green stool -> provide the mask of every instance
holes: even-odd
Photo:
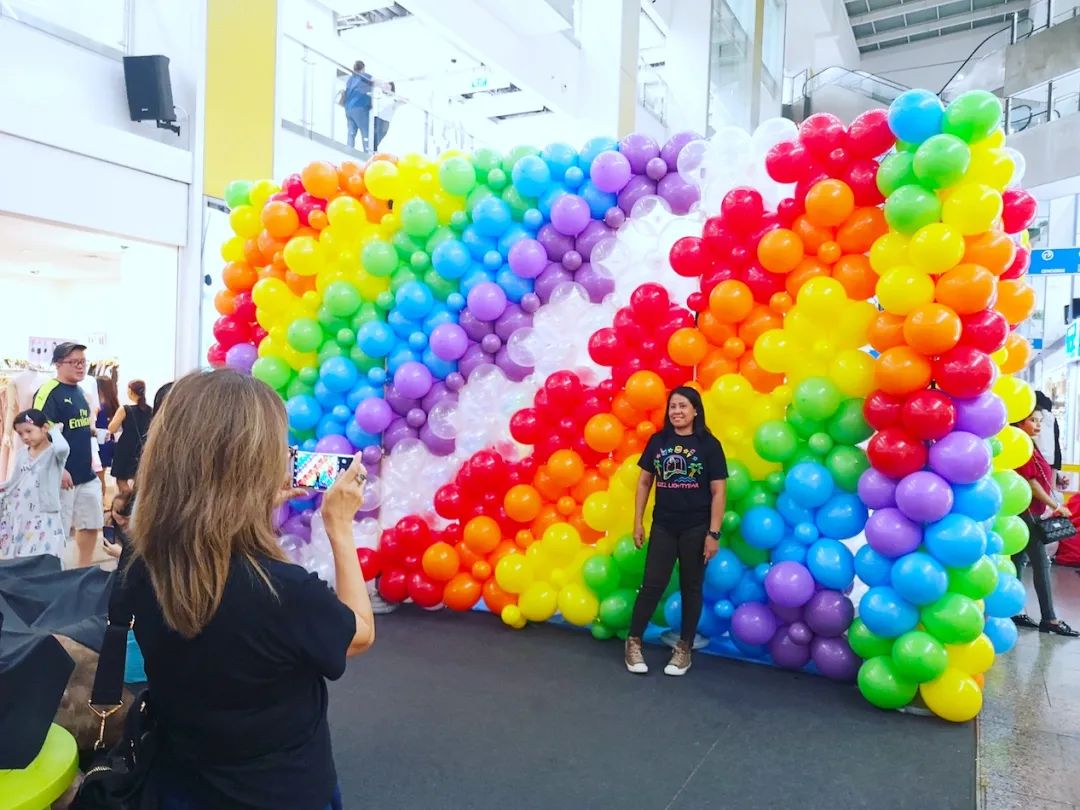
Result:
[[[76,741],[68,731],[52,723],[40,753],[26,768],[19,770],[0,770],[0,810],[49,810],[53,802],[63,795],[73,781],[78,771],[78,755]]]

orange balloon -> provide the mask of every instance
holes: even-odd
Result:
[[[298,296],[302,296],[305,292],[316,290],[316,277],[312,276],[302,276],[287,270],[285,273],[285,281],[291,291]]]
[[[644,410],[636,407],[632,404],[625,392],[619,392],[613,397],[611,411],[623,424],[626,428],[634,428],[644,417]]]
[[[725,340],[735,335],[735,329],[729,324],[722,321],[709,311],[704,311],[698,317],[697,327],[713,346],[722,345]]]
[[[988,269],[996,276],[1001,276],[1012,263],[1016,254],[1016,246],[1008,235],[1000,231],[991,230],[978,235],[966,237],[966,245],[963,262],[979,265]]]
[[[556,507],[557,510],[562,516],[567,517],[573,514],[578,507],[578,505],[574,498],[569,495],[564,495],[557,500]]]
[[[595,469],[587,469],[580,482],[572,488],[571,494],[577,503],[581,503],[591,494],[601,491],[606,491],[608,487],[607,480],[600,472]]]
[[[875,295],[878,277],[866,256],[859,253],[842,256],[833,266],[832,275],[844,288],[848,298],[859,301],[867,300]]]
[[[722,349],[713,349],[697,368],[697,377],[703,386],[710,387],[719,378],[727,374],[736,373],[738,369],[736,362],[725,355]]]
[[[825,242],[835,240],[835,235],[832,229],[816,226],[804,215],[799,215],[793,224],[792,229],[802,242],[804,251],[809,254],[815,254]]]
[[[610,458],[605,458],[600,461],[597,466],[598,471],[604,479],[610,479],[618,469],[618,463]]]
[[[741,324],[739,328],[738,336],[744,343],[747,348],[752,347],[758,338],[767,331],[783,327],[783,317],[766,305],[756,305],[754,309]]]
[[[632,406],[639,409],[649,409],[659,407],[665,403],[666,397],[666,388],[662,378],[657,373],[650,371],[639,371],[632,374],[627,381],[624,387],[627,398]]]
[[[565,488],[559,485],[555,482],[546,466],[540,466],[534,476],[533,485],[540,493],[543,497],[545,501],[554,502],[560,497],[566,493]]]
[[[453,546],[445,542],[437,542],[426,549],[421,560],[421,565],[426,575],[433,580],[442,582],[449,581],[460,571],[461,565],[460,555]]]
[[[262,230],[256,238],[257,247],[264,259],[271,260],[284,249],[287,240],[273,237],[267,230]]]
[[[984,267],[975,264],[963,263],[942,274],[936,283],[935,298],[937,302],[948,306],[960,315],[973,314],[985,310],[993,303],[998,286],[996,277]]]
[[[262,268],[258,272],[258,279],[274,278],[285,281],[288,271],[284,264],[279,264],[275,262]]]
[[[744,355],[746,348],[745,342],[740,338],[734,337],[727,340],[722,347],[725,356],[733,360],[736,360]]]
[[[1007,337],[1005,348],[1007,352],[1007,357],[1000,370],[1006,374],[1015,374],[1025,369],[1032,359],[1032,351],[1030,343],[1022,336],[1013,331]]]
[[[222,289],[215,295],[214,302],[216,311],[221,315],[225,316],[232,315],[236,309],[236,293],[228,289]]]
[[[617,417],[609,413],[603,413],[592,416],[586,423],[584,430],[584,438],[587,445],[598,453],[608,453],[615,449],[623,437],[625,430],[624,426]]]
[[[538,537],[542,537],[547,528],[556,523],[562,522],[565,520],[553,504],[545,504],[542,508],[540,513],[530,526],[531,533],[534,538]]]
[[[981,689],[985,687],[985,678],[984,673],[975,673],[970,676],[977,684]]]
[[[500,559],[508,554],[517,552],[518,547],[514,540],[504,539],[486,559],[493,569]]]
[[[647,442],[652,435],[657,432],[657,426],[651,421],[643,421],[635,428],[635,432],[643,441]]]
[[[798,265],[785,279],[785,288],[788,294],[794,299],[803,285],[812,278],[831,275],[829,267],[816,258],[806,257]]]
[[[877,207],[856,208],[838,230],[836,240],[844,254],[862,254],[868,252],[877,238],[888,232],[888,226],[882,209]]]
[[[482,582],[490,578],[492,574],[492,567],[490,563],[484,560],[482,560],[475,563],[471,569],[472,576],[478,581]]]
[[[849,217],[854,209],[854,195],[850,187],[841,180],[827,179],[817,183],[809,189],[805,197],[806,217],[811,223],[819,227],[833,227],[841,224]]]
[[[225,286],[233,292],[240,292],[249,291],[259,279],[257,271],[251,266],[243,262],[230,262],[225,267],[222,273],[222,279]]]
[[[367,192],[360,199],[361,203],[364,208],[369,221],[375,223],[380,223],[384,217],[389,213],[389,202],[377,199]]]
[[[825,264],[830,265],[836,262],[843,253],[838,243],[834,241],[825,241],[817,252],[817,258]]]
[[[443,596],[443,602],[449,608],[454,610],[463,611],[471,609],[481,597],[483,587],[469,573],[459,573],[446,584]]]
[[[243,249],[245,261],[253,267],[263,267],[267,265],[270,260],[264,256],[259,248],[258,240],[253,238],[245,241]]]
[[[1031,316],[1035,309],[1036,303],[1035,290],[1022,279],[1002,280],[998,285],[998,294],[995,308],[1004,315],[1009,324],[1014,326],[1019,324]]]
[[[477,562],[485,558],[481,555],[476,553],[467,546],[464,541],[456,543],[454,547],[461,561],[461,566],[462,570],[469,570]]]
[[[691,327],[685,327],[674,332],[669,339],[667,347],[670,358],[679,365],[691,367],[696,365],[708,352],[708,342],[703,334],[698,329]]]
[[[907,344],[916,351],[927,356],[940,354],[956,346],[961,336],[962,328],[961,320],[955,311],[945,305],[937,303],[929,303],[918,307],[907,315],[903,327],[903,335]]]
[[[541,495],[534,487],[527,484],[519,484],[510,488],[504,497],[504,508],[508,517],[518,522],[525,523],[531,522],[539,513],[542,503]]]
[[[463,538],[466,547],[478,555],[488,554],[498,545],[502,538],[499,525],[493,518],[483,515],[472,518],[465,524]]]
[[[723,323],[735,323],[742,320],[752,310],[754,303],[753,294],[748,286],[744,282],[736,280],[725,280],[716,285],[712,290],[709,297],[709,311],[718,320]]]
[[[579,511],[568,517],[567,522],[578,531],[584,544],[593,545],[603,536],[603,533],[595,530],[588,526],[584,519],[583,515]]]
[[[513,541],[516,547],[523,549],[527,549],[535,540],[535,537],[533,533],[530,529],[522,529],[517,532]]]
[[[652,410],[648,413],[647,420],[653,424],[658,430],[664,426],[666,419],[667,410],[665,401],[664,406]],[[637,428],[640,429],[640,424]]]
[[[557,451],[550,456],[546,465],[547,470],[553,482],[557,485],[563,487],[571,487],[580,481],[584,474],[584,464],[579,454],[573,450],[563,449]]]
[[[879,312],[871,322],[868,333],[868,339],[871,346],[880,353],[892,348],[901,345],[905,342],[903,332],[904,317],[885,312]]]
[[[754,359],[752,353],[746,353],[739,362],[739,371],[757,391],[764,393],[770,392],[784,382],[785,375],[781,373],[770,373],[762,369]]]
[[[279,239],[286,239],[299,227],[300,221],[296,209],[288,202],[281,200],[270,200],[263,208],[260,215],[263,225],[270,236]]]
[[[770,297],[769,306],[771,310],[780,314],[784,314],[790,310],[794,304],[792,296],[786,292],[777,292]]]
[[[309,214],[308,221],[310,226],[318,231],[320,231],[327,227],[329,223],[327,214],[323,211],[319,209],[315,209]]]
[[[337,168],[333,164],[326,161],[316,161],[305,166],[301,173],[301,180],[306,190],[315,197],[327,200],[340,188]]]
[[[876,387],[890,394],[903,395],[926,388],[930,383],[932,376],[932,369],[930,361],[910,347],[902,345],[885,350],[875,361],[874,377]]]
[[[779,228],[765,234],[758,243],[757,252],[758,261],[765,269],[775,273],[787,273],[794,269],[802,259],[804,254],[803,242],[795,232],[784,228]]]
[[[500,588],[494,578],[489,578],[484,583],[482,587],[482,596],[485,604],[491,612],[497,615],[501,613],[504,608],[508,606],[517,604],[518,595],[510,594]]]
[[[637,435],[635,431],[628,431],[618,448],[614,452],[614,456],[617,461],[622,461],[632,455],[640,454],[644,448],[645,444]]]

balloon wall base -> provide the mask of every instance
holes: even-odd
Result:
[[[680,639],[680,633],[673,630],[669,630],[661,634],[659,642],[673,649]],[[699,634],[696,634],[693,645],[693,650],[701,650],[709,646],[711,640]]]

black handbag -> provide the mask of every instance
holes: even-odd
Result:
[[[95,676],[89,707],[100,720],[99,736],[94,748],[93,760],[71,806],[72,810],[150,810],[158,807],[158,798],[150,774],[159,741],[148,690],[143,690],[129,710],[121,740],[109,750],[103,745],[107,719],[123,707],[122,695],[128,636],[133,623],[133,616],[123,592],[122,565],[118,568],[109,605],[109,618]]]
[[[1070,519],[1063,516],[1055,516],[1038,520],[1037,523],[1042,534],[1042,542],[1045,544],[1056,542],[1070,538],[1077,534],[1077,529]]]

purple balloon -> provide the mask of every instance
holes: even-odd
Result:
[[[670,137],[663,147],[660,152],[660,156],[666,163],[669,171],[673,172],[677,171],[677,163],[678,155],[689,142],[695,140],[700,140],[701,136],[695,132],[689,131],[682,131]]]
[[[607,210],[604,216],[604,224],[612,229],[619,229],[625,222],[626,215],[622,209],[617,206],[613,206]]]
[[[868,544],[876,551],[886,557],[895,558],[911,552],[918,548],[922,540],[922,529],[918,524],[908,518],[898,508],[883,508],[872,513],[867,521],[864,531]]]
[[[635,175],[618,196],[618,205],[626,215],[630,214],[635,203],[644,196],[656,194],[656,183],[641,175]]]
[[[815,638],[810,647],[811,657],[821,674],[831,679],[848,682],[854,681],[862,662],[860,658],[852,651],[846,639],[842,637],[836,638]]]
[[[464,329],[470,340],[479,342],[485,335],[493,332],[493,327],[491,323],[480,319],[472,312],[467,308],[460,313],[459,320],[459,326]]]
[[[230,348],[226,353],[225,359],[225,363],[228,368],[235,370],[244,374],[250,374],[251,369],[255,361],[258,357],[258,351],[256,347],[248,343],[238,343]]]
[[[948,482],[936,473],[924,470],[912,473],[904,477],[896,487],[895,494],[896,503],[901,512],[914,521],[924,523],[934,522],[942,518],[951,511],[954,500],[953,492]]]
[[[519,277],[529,279],[534,278],[542,272],[548,261],[547,252],[542,244],[534,239],[519,239],[511,248],[508,254],[508,263],[512,271]]]
[[[553,262],[559,262],[566,252],[574,248],[574,241],[572,237],[562,234],[549,223],[540,228],[536,238],[545,249],[549,260]]]
[[[560,265],[551,263],[536,280],[535,292],[542,302],[546,304],[555,290],[563,284],[573,281],[573,276]]]
[[[486,336],[481,340],[480,345],[484,352],[491,354],[496,353],[502,346],[502,340],[495,334],[491,334]]]
[[[430,391],[421,401],[420,406],[425,412],[429,412],[436,405],[447,400],[452,400],[456,401],[456,394],[449,389],[445,382],[440,381],[435,383]]]
[[[992,392],[987,392],[972,399],[953,399],[957,414],[955,430],[967,432],[983,438],[990,438],[1000,432],[1007,424],[1006,408],[1001,398]]]
[[[564,268],[572,272],[578,269],[582,263],[582,255],[576,250],[572,250],[563,255],[561,263]]]
[[[568,193],[561,196],[552,204],[550,216],[551,223],[558,232],[568,236],[575,236],[583,231],[591,219],[591,213],[588,203],[580,196]]]
[[[387,428],[394,418],[394,411],[390,404],[384,399],[376,397],[370,397],[358,403],[354,416],[357,425],[365,432],[371,434],[378,434]]]
[[[342,455],[354,455],[356,451],[350,441],[343,435],[338,435],[328,435],[318,440],[315,448],[316,452],[337,454]],[[368,432],[376,433],[379,431],[365,431]]]
[[[800,563],[788,560],[774,565],[769,571],[765,579],[765,589],[771,600],[783,607],[798,607],[807,603],[814,593],[814,578],[808,569]]]
[[[418,438],[418,432],[409,426],[404,418],[398,418],[387,428],[383,435],[383,443],[387,451],[392,450],[399,442],[409,438]]]
[[[578,235],[575,241],[575,249],[580,255],[583,261],[588,262],[595,247],[602,241],[612,236],[613,230],[602,222],[592,219],[583,232]],[[604,154],[618,154],[613,152],[601,153]]]
[[[458,363],[459,373],[467,380],[479,367],[492,364],[493,360],[492,356],[484,351],[479,344],[473,344]]]
[[[976,434],[964,431],[955,430],[933,444],[929,451],[929,467],[952,484],[972,484],[990,472],[992,461],[991,452],[985,441]]]
[[[468,308],[480,321],[494,321],[505,311],[507,304],[506,292],[497,284],[493,282],[483,282],[474,286],[467,296]]]
[[[732,617],[731,631],[741,641],[747,644],[762,645],[771,640],[777,630],[777,619],[766,605],[756,602],[747,602],[737,606]]]
[[[768,605],[773,614],[782,622],[786,624],[791,624],[801,622],[803,617],[803,610],[801,606],[790,607],[779,604],[771,600]]]
[[[419,437],[424,443],[427,448],[436,456],[447,456],[453,453],[455,448],[455,443],[454,439],[446,439],[436,435],[426,423],[419,429]]]
[[[284,503],[274,509],[272,516],[272,524],[276,530],[280,528],[288,518],[290,513],[290,508],[288,503]]]
[[[659,181],[665,177],[669,171],[667,164],[661,157],[656,157],[649,160],[645,169],[645,174],[650,180]]]
[[[656,141],[651,137],[643,133],[630,133],[619,142],[618,148],[620,153],[625,156],[629,163],[631,170],[636,174],[643,174],[650,159],[660,156],[660,148]]]
[[[788,634],[791,640],[797,644],[804,645],[809,645],[813,638],[813,633],[807,624],[801,621],[791,623],[788,629]]]
[[[451,323],[438,324],[432,331],[429,340],[429,345],[433,353],[442,360],[451,361],[458,360],[468,348],[469,338],[466,332],[459,324]]]
[[[895,496],[896,482],[873,467],[868,467],[858,480],[858,496],[869,509],[881,509],[895,506]]]
[[[539,297],[533,291],[522,296],[520,303],[521,309],[526,313],[531,315],[539,309],[542,303]]]
[[[522,381],[532,373],[533,369],[529,367],[522,366],[511,360],[507,349],[504,347],[499,349],[495,356],[495,364],[502,370],[509,380],[516,382]]]
[[[427,414],[420,408],[414,408],[407,413],[406,418],[406,422],[410,427],[419,429],[421,427],[427,422]]]
[[[595,304],[601,302],[616,289],[613,277],[606,271],[589,264],[584,264],[575,274],[573,280],[584,288],[588,295],[591,302]]]
[[[296,515],[285,521],[281,528],[283,534],[295,536],[303,540],[304,544],[311,541],[311,533],[310,524],[305,524],[300,515]]]
[[[595,186],[601,191],[607,193],[618,193],[630,179],[632,172],[630,163],[626,156],[617,151],[611,150],[599,153],[594,159],[589,170],[590,178]]]
[[[657,186],[657,194],[669,204],[674,214],[681,215],[688,213],[690,209],[700,198],[700,193],[697,187],[692,185],[676,172],[672,172],[661,179]]]
[[[532,314],[525,312],[519,305],[510,304],[494,325],[496,335],[505,343],[517,330],[532,326]]]
[[[448,389],[452,392],[459,392],[465,384],[465,378],[462,373],[455,371],[448,374],[445,380],[445,383]]]
[[[404,416],[411,409],[418,406],[419,399],[403,396],[394,386],[390,386],[385,391],[385,399],[395,413],[400,416]]]
[[[399,394],[407,398],[419,399],[429,392],[433,384],[433,378],[429,369],[420,362],[411,361],[402,364],[394,374],[394,387]]]
[[[369,474],[373,472],[382,459],[382,449],[377,445],[366,447],[362,452],[362,461],[368,469]]]
[[[838,591],[826,589],[819,591],[813,595],[804,610],[806,624],[816,634],[821,637],[838,637],[848,629],[854,617],[854,607],[851,600]]]
[[[788,627],[780,627],[769,642],[768,647],[769,654],[778,667],[794,670],[802,669],[810,659],[810,647],[806,644],[801,644],[793,639]]]

